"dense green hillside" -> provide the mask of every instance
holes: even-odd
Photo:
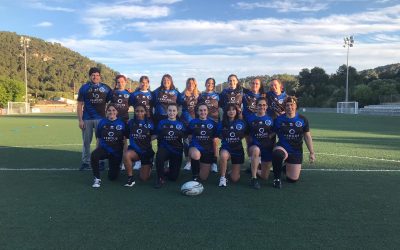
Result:
[[[32,99],[41,98],[49,98],[62,95],[71,98],[74,92],[74,86],[76,93],[82,83],[86,82],[88,78],[87,73],[90,67],[95,66],[101,68],[104,83],[112,84],[115,76],[118,73],[105,65],[94,61],[56,43],[47,42],[37,38],[29,37],[31,40],[29,46],[27,55],[28,85],[28,93],[32,95]],[[15,80],[24,81],[24,63],[23,50],[20,44],[20,35],[12,32],[0,32],[0,76],[4,76]]]

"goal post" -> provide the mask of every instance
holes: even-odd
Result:
[[[21,102],[8,102],[7,114],[9,115],[12,114],[25,114],[30,113],[30,105],[29,103]]]
[[[337,102],[337,113],[354,114],[358,114],[358,102]]]

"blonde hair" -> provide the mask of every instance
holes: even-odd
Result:
[[[188,78],[186,82],[186,87],[184,91],[185,96],[191,96],[193,94],[195,96],[199,96],[200,92],[198,89],[198,85],[196,79],[194,78]],[[190,83],[191,80],[195,85],[193,92],[191,92],[188,90],[188,86]]]

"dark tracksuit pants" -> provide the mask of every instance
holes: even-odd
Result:
[[[100,179],[99,161],[101,160],[108,159],[109,163],[109,166],[108,177],[110,180],[114,180],[118,177],[120,170],[120,165],[122,161],[122,154],[118,157],[114,155],[109,153],[104,149],[100,147],[98,147],[92,152],[91,157],[91,166],[93,171],[93,175],[97,178]]]
[[[169,161],[169,172],[167,176],[169,180],[174,181],[176,181],[179,175],[180,170],[182,162],[182,153],[178,154],[175,154],[163,147],[159,147],[157,151],[156,158],[156,166],[158,178],[163,178],[165,177],[164,170],[164,163],[165,161]]]

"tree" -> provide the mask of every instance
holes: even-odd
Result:
[[[5,107],[7,106],[7,102],[11,101],[13,102],[24,101],[25,89],[25,84],[22,82],[18,81],[2,76],[0,76],[0,106],[4,108]]]

